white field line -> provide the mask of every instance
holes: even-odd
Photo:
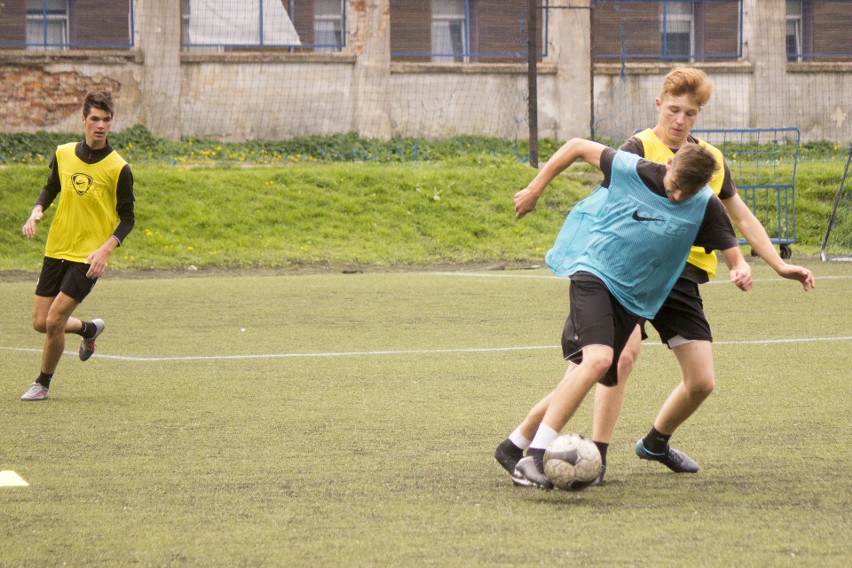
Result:
[[[472,277],[487,278],[516,278],[558,280],[570,281],[568,277],[564,277],[553,275],[547,275],[508,273],[490,273],[468,272],[430,272],[429,275],[438,276]],[[815,280],[818,286],[820,281],[824,280],[843,279],[852,279],[852,275],[830,275],[828,276],[816,276]],[[773,278],[756,278],[752,281],[756,283],[786,282],[790,284],[791,281],[777,276]],[[730,284],[729,280],[717,278],[706,283],[707,284]]]
[[[525,346],[481,348],[434,349],[389,350],[339,352],[295,353],[283,353],[244,355],[177,356],[173,357],[142,357],[100,354],[96,354],[92,357],[111,360],[139,362],[198,361],[225,360],[255,360],[266,359],[352,357],[447,354],[476,353],[486,353],[559,349],[557,345],[547,346]],[[788,343],[802,343],[834,341],[852,341],[852,336],[774,339],[764,339],[737,341],[714,341],[714,345],[774,345]],[[5,347],[0,346],[0,351],[41,353],[41,349]],[[643,345],[643,347],[659,347],[663,344],[654,342]],[[77,356],[76,352],[67,352],[63,355]]]

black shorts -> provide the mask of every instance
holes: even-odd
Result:
[[[53,258],[45,257],[40,277],[37,284],[35,295],[45,297],[55,297],[61,292],[81,303],[94,287],[98,279],[89,279],[86,274],[90,268],[88,264]]]
[[[699,284],[684,278],[679,278],[676,282],[674,287],[655,317],[650,322],[660,335],[662,342],[666,344],[677,335],[687,340],[701,340],[712,341],[711,329],[703,310],[703,302],[700,295]]]
[[[586,273],[580,273],[572,277],[569,291],[570,311],[563,330],[562,341],[563,358],[578,365],[582,362],[582,350],[585,346],[598,344],[614,348],[613,363],[599,382],[606,386],[615,386],[617,382],[617,361],[628,339],[642,318],[624,308],[609,291],[602,281]]]

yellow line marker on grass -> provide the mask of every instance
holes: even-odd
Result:
[[[6,470],[8,471],[0,471],[0,487],[23,487],[30,485],[14,471]]]

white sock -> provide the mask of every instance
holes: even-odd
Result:
[[[529,448],[540,449],[547,449],[553,441],[558,437],[559,433],[555,430],[542,422],[539,427],[535,436]]]
[[[510,441],[518,447],[524,450],[530,447],[531,441],[526,438],[520,431],[520,427],[518,427],[508,437]]]

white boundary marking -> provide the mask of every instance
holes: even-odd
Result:
[[[558,280],[571,281],[568,277],[557,276],[550,274],[529,274],[507,273],[455,272],[430,272],[429,274],[435,276],[478,277],[483,278],[510,278],[535,279]],[[773,278],[759,278],[753,279],[753,282],[768,283],[777,282],[796,283],[794,281],[776,276]],[[828,275],[826,276],[815,276],[816,283],[823,280],[844,279],[852,279],[852,275]],[[730,280],[720,279],[714,279],[705,284],[730,284]]]
[[[253,360],[264,359],[353,357],[399,355],[414,355],[476,353],[485,353],[561,349],[559,345],[523,346],[484,348],[429,349],[389,350],[337,352],[296,353],[283,353],[244,355],[177,356],[171,357],[144,357],[98,354],[92,355],[95,358],[122,361],[141,362],[200,361],[225,360]],[[773,345],[789,343],[802,343],[852,340],[852,336],[839,336],[835,337],[768,339],[733,341],[714,341],[713,345]],[[42,349],[5,347],[0,346],[0,351],[7,351],[41,353]],[[643,347],[662,347],[663,343],[653,343],[643,344]],[[77,356],[76,352],[65,351],[64,355]]]

